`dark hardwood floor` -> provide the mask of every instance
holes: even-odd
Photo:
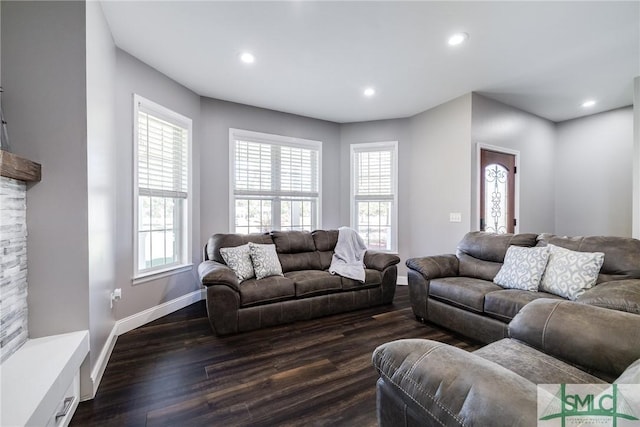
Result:
[[[199,302],[120,336],[107,367],[95,399],[80,404],[72,421],[71,426],[274,426],[279,425],[304,426],[376,426],[375,397],[376,373],[371,364],[371,352],[380,344],[400,338],[425,338],[445,342],[467,350],[474,350],[481,345],[433,326],[420,324],[415,320],[410,307],[407,287],[399,285],[393,305],[368,309],[220,338],[213,334],[208,323],[204,302]]]

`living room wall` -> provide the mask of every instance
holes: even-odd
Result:
[[[556,182],[555,169],[555,124],[550,121],[475,93],[474,92],[472,106],[472,127],[470,145],[472,156],[471,168],[472,172],[471,179],[472,220],[471,229],[478,230],[478,191],[477,144],[482,143],[519,151],[520,155],[520,187],[519,232],[555,232],[554,216],[555,204],[554,190]]]
[[[115,306],[116,319],[122,319],[197,290],[200,286],[195,271],[201,257],[199,236],[200,228],[200,160],[201,136],[200,97],[196,94],[122,50],[118,49],[116,55],[115,117],[117,125],[115,134],[116,162],[119,166],[116,182],[118,196],[116,228],[116,244],[117,250],[115,286],[122,288],[123,298]],[[192,259],[194,270],[132,285],[133,261],[133,212],[133,94],[137,94],[192,119],[193,123],[192,159],[193,176],[192,199],[193,203],[192,236]]]
[[[336,123],[204,97],[201,97],[202,126],[201,163],[201,178],[202,188],[200,192],[201,220],[200,244],[204,245],[213,233],[229,232],[229,128],[233,128],[322,141],[322,228],[336,228],[343,224],[340,217],[340,193],[343,183],[340,178],[340,126]]]
[[[633,119],[633,107],[627,107],[563,122],[557,124],[555,206],[555,232],[564,235],[610,235],[632,237]]]

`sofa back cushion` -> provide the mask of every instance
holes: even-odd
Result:
[[[320,258],[321,269],[325,270],[329,268],[330,266],[334,250],[337,243],[339,231],[337,230],[316,230],[311,233]]]
[[[302,231],[273,231],[271,234],[277,250],[283,272],[306,270],[321,270],[320,256],[316,250],[315,242],[310,232]]]
[[[538,245],[544,245],[551,244],[575,251],[586,252],[604,252],[604,261],[597,280],[597,284],[613,280],[620,280],[636,278],[640,278],[640,240],[631,238],[607,236],[567,237],[545,233],[538,236]]]
[[[618,377],[631,363],[640,358],[640,315],[622,312],[569,301],[560,301],[542,298],[525,305],[509,324],[510,337],[523,342],[543,352],[587,369],[597,376],[608,381]]]
[[[261,244],[274,244],[271,236],[267,233],[243,234],[220,234],[215,234],[209,238],[205,251],[206,259],[222,263],[225,263],[220,253],[220,248],[229,247],[235,247],[243,245],[249,242]]]
[[[532,233],[514,234],[500,234],[481,232],[471,232],[466,234],[458,246],[456,253],[459,259],[459,275],[492,281],[502,266],[507,249],[512,245],[526,247],[532,247],[536,245],[536,241],[537,235]]]

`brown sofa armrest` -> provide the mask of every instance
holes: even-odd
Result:
[[[203,261],[198,267],[199,278],[203,286],[220,285],[220,284],[225,285],[239,292],[239,284],[238,279],[232,269],[225,265],[214,261]]]
[[[406,266],[410,269],[414,270],[420,273],[428,280],[436,278],[458,276],[459,274],[459,261],[455,254],[447,254],[445,255],[431,256],[416,258],[411,258],[406,261]]]
[[[400,258],[396,255],[384,252],[377,251],[371,250],[367,250],[364,257],[364,263],[366,268],[374,269],[380,271],[382,271],[391,266],[400,263]]]
[[[607,309],[569,301],[561,301],[543,298],[531,302],[524,306],[509,324],[510,337],[521,341],[546,353],[594,372],[597,376],[604,378],[600,373],[613,378],[618,377],[631,363],[640,358],[640,315]]]
[[[582,294],[576,301],[582,303],[599,307],[639,314],[640,314],[640,279],[629,279],[625,280],[619,280],[601,283]]]
[[[373,365],[383,381],[389,385],[391,391],[395,393],[402,406],[419,415],[421,425],[437,425],[518,426],[536,425],[537,393],[536,385],[506,368],[461,349],[436,341],[413,339],[404,339],[383,344],[374,351],[372,359]],[[380,425],[402,425],[398,423],[389,422]]]

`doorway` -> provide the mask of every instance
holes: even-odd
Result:
[[[516,196],[517,153],[486,146],[480,146],[479,155],[479,185],[480,189],[479,200],[479,210],[480,230],[490,232],[502,234],[515,232],[517,228],[516,207],[517,209]]]

